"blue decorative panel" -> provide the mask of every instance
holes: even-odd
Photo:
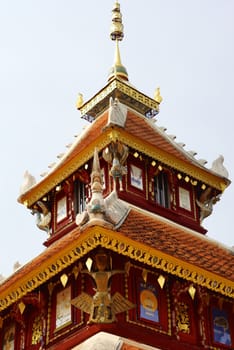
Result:
[[[214,340],[215,342],[226,345],[231,346],[232,344],[229,325],[227,312],[225,310],[221,310],[214,308],[212,311],[213,330]]]

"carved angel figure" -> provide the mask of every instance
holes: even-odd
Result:
[[[122,270],[110,270],[110,259],[106,253],[102,252],[98,252],[95,256],[94,265],[95,266],[94,270],[81,270],[81,272],[90,275],[93,279],[95,283],[95,293],[92,297],[86,293],[83,292],[71,302],[73,305],[90,314],[89,323],[111,323],[116,320],[115,315],[118,313],[125,311],[134,307],[132,303],[123,297],[120,293],[116,292],[112,298],[110,291],[110,279],[113,275],[127,272],[128,266],[126,264],[126,271]]]
[[[202,223],[203,220],[207,217],[211,215],[213,210],[213,206],[216,202],[220,200],[219,196],[216,196],[212,195],[212,190],[209,186],[202,194],[199,199],[200,200],[196,200],[196,202],[200,209],[200,222]]]
[[[44,202],[40,201],[39,200],[33,208],[32,213],[34,215],[36,215],[36,224],[38,228],[47,232],[48,233],[49,233],[51,218],[51,213]]]
[[[106,161],[112,165],[111,169],[110,170],[110,175],[113,176],[114,180],[114,190],[116,190],[116,182],[117,178],[119,179],[120,189],[122,191],[123,191],[122,180],[123,174],[124,176],[127,172],[126,166],[124,166],[124,164],[128,156],[128,147],[117,140],[116,142],[111,142],[111,143],[103,152],[103,157]]]

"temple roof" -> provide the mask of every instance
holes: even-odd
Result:
[[[191,230],[185,229],[180,226],[162,219],[162,218],[155,216],[147,215],[146,212],[140,212],[136,209],[132,209],[128,216],[127,220],[123,224],[119,230],[124,235],[147,246],[158,249],[162,252],[187,263],[193,264],[198,267],[227,278],[234,282],[234,267],[233,263],[234,255],[234,250],[225,247],[219,243],[211,240]]]
[[[31,188],[25,189],[21,194],[18,200],[30,207],[34,203],[58,184],[64,180],[80,167],[93,157],[93,149],[96,147],[99,151],[108,145],[113,139],[117,139],[132,148],[178,171],[215,188],[221,192],[229,185],[230,181],[222,173],[207,168],[189,152],[188,152],[169,135],[165,131],[164,129],[158,126],[156,122],[148,118],[119,102],[118,103],[126,108],[126,121],[122,127],[113,123],[110,125],[109,121],[111,106],[89,125],[75,141],[67,151],[42,179],[39,183],[34,183]]]
[[[28,174],[23,185],[18,201],[29,207],[82,166],[92,158],[94,148],[100,151],[110,143],[113,139],[117,139],[128,146],[152,158],[152,161],[158,161],[178,171],[179,176],[190,176],[192,181],[197,182],[197,180],[221,192],[229,185],[228,174],[223,165],[223,157],[219,157],[214,165],[209,169],[205,167],[206,161],[202,159],[195,159],[196,152],[184,150],[184,144],[175,141],[175,135],[168,135],[165,128],[159,126],[155,118],[158,114],[162,99],[159,88],[157,88],[154,98],[149,97],[134,87],[128,80],[127,71],[121,62],[119,44],[124,36],[122,17],[119,1],[115,1],[112,11],[112,22],[110,30],[110,37],[115,43],[115,51],[114,62],[106,85],[85,103],[81,93],[78,98],[77,108],[81,113],[81,117],[92,122],[72,144],[68,150],[63,154],[58,155],[59,161],[49,166],[50,170],[44,174],[43,178],[38,182]],[[121,125],[109,122],[111,110],[110,99],[116,101],[127,110],[125,123]]]
[[[130,210],[124,210],[124,219],[118,221],[118,227],[101,225],[100,221],[95,224],[77,227],[51,244],[44,252],[18,270],[0,285],[0,310],[4,309],[44,283],[71,265],[74,265],[74,273],[77,273],[78,261],[99,245],[139,263],[144,264],[145,268],[153,268],[178,277],[196,285],[203,286],[208,289],[234,299],[234,270],[233,259],[234,251],[187,228],[174,223],[166,219],[130,205]],[[121,63],[118,43],[123,35],[122,22],[116,21],[112,33],[113,37],[116,42],[116,52],[113,70],[106,86],[84,104],[81,95],[78,108],[83,118],[87,119],[92,122],[75,140],[69,148],[50,169],[37,184],[32,178],[23,188],[18,201],[30,208],[36,202],[89,161],[93,156],[94,149],[98,152],[102,150],[113,141],[117,140],[128,147],[176,171],[182,176],[188,176],[195,181],[200,181],[221,193],[229,185],[228,174],[222,163],[223,157],[213,163],[211,170],[205,167],[206,162],[195,158],[195,152],[186,151],[183,145],[175,141],[175,136],[166,134],[166,129],[159,126],[155,118],[158,113],[161,99],[159,94],[153,99],[140,92],[128,82],[127,72]],[[118,8],[114,8],[116,17],[121,19]]]
[[[167,273],[177,276],[194,284],[202,286],[234,299],[234,251],[218,243],[191,230],[157,216],[131,206],[131,209],[122,225],[116,230],[98,226],[90,226],[82,230],[78,227],[51,245],[41,254],[18,270],[0,285],[0,310],[4,309],[54,276],[58,274],[68,266],[79,261],[84,256],[98,246],[101,246],[133,260],[142,263],[147,267],[162,270]]]

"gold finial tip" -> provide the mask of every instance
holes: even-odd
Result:
[[[79,109],[83,104],[84,103],[83,96],[81,93],[78,93],[76,104],[76,108]]]
[[[157,87],[154,94],[154,100],[158,103],[160,104],[161,103],[163,99],[160,93],[160,87]]]
[[[116,1],[112,10],[112,20],[110,37],[113,41],[117,40],[121,41],[123,39],[124,35],[123,29],[124,29],[122,22],[122,15],[120,9],[120,4]]]

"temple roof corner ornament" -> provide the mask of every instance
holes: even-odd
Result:
[[[22,185],[20,187],[20,195],[24,194],[26,192],[36,184],[36,180],[34,176],[29,173],[27,169],[24,174]]]
[[[76,104],[76,108],[79,109],[81,108],[84,103],[83,94],[79,93],[78,94]]]
[[[6,277],[4,276],[0,273],[0,285],[5,281]],[[1,327],[1,321],[0,323],[0,329]]]
[[[228,179],[229,178],[229,174],[226,168],[225,168],[223,164],[224,160],[224,159],[223,155],[220,155],[217,159],[213,161],[211,169],[213,171],[219,175],[224,177]]]
[[[154,94],[154,99],[159,105],[163,100],[163,99],[160,93],[160,87],[157,87]]]

